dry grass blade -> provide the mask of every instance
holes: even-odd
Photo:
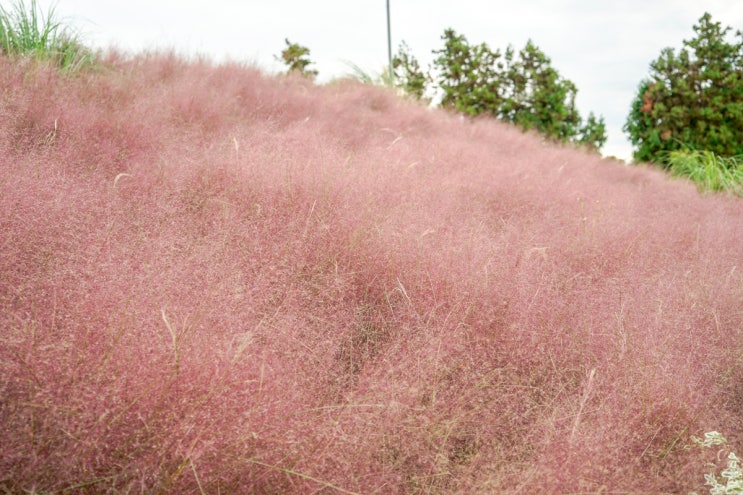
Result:
[[[361,495],[360,493],[347,490],[343,488],[328,482],[298,471],[262,462],[256,459],[250,458],[245,459],[241,459],[245,462],[261,466],[296,477],[314,482],[325,488],[347,495]]]

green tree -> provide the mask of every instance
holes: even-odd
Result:
[[[501,56],[498,51],[493,52],[486,44],[470,45],[465,36],[459,35],[452,29],[446,29],[443,35],[444,48],[433,53],[439,55],[434,61],[434,65],[437,69],[438,73],[435,81],[439,88],[443,92],[440,103],[442,107],[455,109],[469,115],[474,116],[485,113],[497,116],[502,100],[499,93],[500,79],[496,62]]]
[[[577,89],[573,82],[561,78],[559,74],[552,66],[549,58],[529,40],[524,48],[515,56],[513,49],[509,47],[505,56],[507,67],[505,80],[508,93],[500,113],[501,118],[515,123],[524,129],[535,129],[560,141],[569,141],[577,135],[581,120],[575,104]]]
[[[709,13],[705,13],[693,28],[696,35],[693,39],[683,41],[683,48],[677,53],[671,48],[664,49],[658,58],[650,64],[650,76],[641,81],[624,128],[635,148],[634,160],[655,162],[667,166],[666,159],[671,151],[684,149],[707,150],[721,156],[743,155],[743,34],[738,30],[735,41],[728,41],[729,26],[723,29],[720,23],[713,21]]]
[[[424,95],[428,84],[428,77],[422,70],[418,61],[411,52],[407,44],[403,41],[400,46],[397,53],[393,58],[392,62],[393,72],[393,78],[395,86],[401,89],[406,93],[420,100],[424,99]]]
[[[603,117],[596,118],[593,112],[589,112],[589,115],[585,122],[581,122],[578,133],[577,139],[573,139],[578,143],[598,151],[605,143],[607,138],[605,122]]]
[[[307,68],[313,63],[309,58],[310,50],[305,47],[295,43],[291,43],[288,39],[284,39],[287,46],[281,53],[281,58],[276,57],[277,60],[282,61],[288,68],[288,73],[297,72],[313,80],[318,74],[317,70]]]
[[[498,50],[492,51],[486,44],[470,45],[466,38],[447,28],[442,37],[445,48],[433,52],[439,56],[433,61],[437,72],[435,81],[442,93],[441,105],[455,109],[471,115],[487,114],[515,124],[526,130],[534,129],[557,141],[578,143],[597,150],[606,142],[606,131],[603,118],[596,118],[592,113],[584,123],[575,105],[577,89],[574,83],[561,77],[557,70],[552,67],[550,59],[531,40],[518,52],[509,46],[503,55]]]

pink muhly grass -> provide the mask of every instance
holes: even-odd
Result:
[[[2,62],[6,94],[1,103],[0,178],[0,444],[0,487],[9,492],[307,493],[682,492],[700,488],[704,466],[684,445],[707,429],[719,429],[740,446],[741,334],[743,207],[738,199],[699,196],[694,188],[642,167],[629,168],[572,149],[556,147],[494,121],[469,121],[411,104],[383,90],[344,82],[318,87],[295,77],[268,78],[252,68],[184,61],[170,54],[116,60],[98,73],[70,77]]]

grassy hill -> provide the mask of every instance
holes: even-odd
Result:
[[[743,201],[730,196],[700,196],[693,185],[648,168],[634,167],[555,145],[492,120],[472,121],[406,101],[382,89],[343,81],[319,87],[299,78],[267,77],[255,69],[151,55],[109,60],[97,70],[66,75],[40,64],[0,58],[0,380],[0,488],[4,493],[285,494],[662,493],[701,492],[714,452],[684,447],[708,430],[721,430],[739,453],[743,448]]]

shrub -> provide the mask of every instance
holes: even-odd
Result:
[[[734,452],[729,452],[727,458],[727,467],[720,473],[724,486],[717,478],[715,473],[704,474],[706,484],[710,486],[709,490],[711,495],[731,495],[743,493],[743,471],[740,466],[741,461]],[[705,439],[700,439],[695,437],[691,438],[694,442],[704,448],[709,448],[713,446],[726,444],[727,440],[718,432],[715,431],[705,432]]]

